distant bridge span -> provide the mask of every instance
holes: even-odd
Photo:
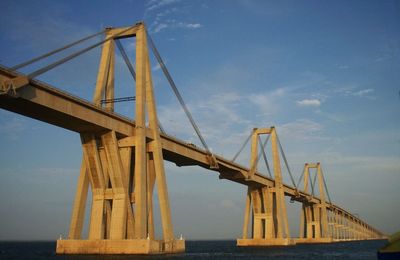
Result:
[[[7,110],[79,133],[81,137],[84,156],[71,221],[68,239],[57,241],[57,253],[143,254],[181,252],[185,247],[184,240],[175,240],[171,221],[168,194],[165,179],[163,160],[171,161],[179,166],[196,165],[219,173],[220,178],[236,182],[248,186],[242,239],[238,239],[238,246],[271,245],[288,245],[298,243],[326,243],[338,241],[384,238],[383,234],[358,217],[325,199],[322,170],[320,164],[306,164],[304,171],[304,190],[282,183],[277,135],[275,128],[266,128],[254,129],[252,135],[252,161],[249,169],[227,159],[183,141],[160,132],[153,90],[147,43],[153,44],[146,33],[143,22],[131,27],[105,30],[106,38],[102,43],[103,47],[94,100],[89,102],[34,79],[31,75],[24,75],[0,65],[0,107]],[[118,38],[136,37],[136,70],[133,74],[136,81],[136,120],[134,121],[113,112],[113,102],[103,104],[101,100],[114,100],[114,48],[119,45]],[[269,135],[271,141],[274,179],[257,172],[257,164],[259,157],[259,135]],[[292,239],[288,226],[284,195],[303,205],[300,223],[300,238]],[[155,183],[158,190],[164,239],[155,240],[152,196]],[[88,185],[92,188],[93,196],[88,239],[81,239]],[[310,186],[315,186],[318,177],[320,198],[308,191]],[[312,184],[310,174],[311,167],[317,171]],[[150,125],[146,126],[146,110]],[[249,221],[253,222],[249,237]]]

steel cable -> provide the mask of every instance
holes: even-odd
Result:
[[[50,64],[44,67],[29,74],[28,75],[29,78],[34,78],[58,66],[82,54],[94,48],[99,46],[104,43],[132,29],[132,28],[137,25],[134,25],[118,33],[99,42],[81,50],[74,53],[56,62]]]
[[[201,133],[199,128],[195,122],[180,93],[175,84],[160,55],[152,39],[146,29],[146,32],[149,42],[150,47],[160,66],[170,85],[178,100],[184,111],[190,122],[201,142],[208,154],[211,154],[210,150],[203,137]]]
[[[254,132],[254,130],[252,130],[250,134],[246,139],[244,143],[242,145],[238,152],[237,152],[231,161],[234,162],[242,151],[249,141],[251,137]]]
[[[129,59],[120,41],[119,40],[115,40],[115,42],[128,68],[134,80],[136,81],[136,73],[132,65],[132,64]]]
[[[280,141],[278,135],[276,135],[277,137],[278,142],[282,156],[284,160],[285,164],[291,179],[292,183],[297,190],[297,187],[292,174],[289,167],[288,162],[287,160],[284,152]]]
[[[330,203],[331,205],[332,203],[329,193],[325,179],[324,175],[322,171],[322,167],[321,169],[321,173],[325,189]]]
[[[300,185],[300,184],[305,172],[303,170],[298,181],[297,186],[298,188]]]
[[[311,173],[310,171],[308,175],[311,188],[312,196],[314,192],[313,193],[314,189],[312,181]]]
[[[94,37],[104,33],[106,31],[104,30],[102,31],[97,33],[86,37],[74,42],[57,49],[42,55],[37,57],[30,60],[17,65],[11,68],[12,70],[16,70],[31,64],[35,62],[48,57],[52,55],[57,53],[74,46],[80,43],[90,39]]]
[[[253,163],[255,164],[250,166],[251,168],[252,169],[256,167],[258,163],[259,159],[261,155],[262,151],[260,151],[257,156],[256,161]],[[267,144],[270,137],[270,136],[269,134],[263,144],[264,149]]]
[[[128,56],[123,46],[119,40],[117,39],[115,42],[122,56],[124,61],[127,66],[129,71],[135,81],[136,81],[136,73],[131,62],[130,61]],[[157,122],[161,133],[165,134],[166,133],[160,122],[157,117]]]
[[[261,148],[264,161],[265,162],[268,173],[271,179],[273,178],[271,172],[267,158],[264,146],[260,144],[262,143],[261,140],[260,136],[258,136],[259,143]]]
[[[317,177],[317,171],[314,176],[312,188],[312,194],[314,197],[315,191],[315,185]]]

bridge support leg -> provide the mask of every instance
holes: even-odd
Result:
[[[270,246],[293,245],[293,240],[286,236],[288,235],[283,236],[284,232],[279,232],[279,229],[283,230],[282,223],[278,221],[277,209],[279,205],[276,196],[275,188],[263,187],[265,188],[256,188],[254,189],[250,188],[246,199],[246,204],[242,239],[237,239],[237,246]],[[251,235],[249,237],[249,225],[250,215],[252,223]]]
[[[68,237],[68,239],[80,239],[82,234],[82,228],[84,223],[84,219],[86,203],[89,185],[89,179],[86,170],[85,162],[83,161],[81,165],[80,175],[78,181],[77,187],[73,209]]]

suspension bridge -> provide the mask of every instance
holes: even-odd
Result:
[[[327,243],[352,240],[383,239],[385,235],[358,217],[331,201],[320,163],[306,163],[302,174],[297,184],[292,175],[275,127],[254,128],[245,142],[233,159],[224,158],[211,152],[146,29],[144,23],[140,22],[132,26],[120,28],[107,28],[103,31],[89,36],[11,68],[0,66],[0,107],[7,110],[76,132],[80,135],[83,154],[71,217],[68,238],[57,240],[56,253],[61,254],[154,254],[184,252],[185,240],[174,236],[164,165],[164,159],[180,166],[199,166],[219,174],[220,179],[229,180],[248,187],[247,194],[243,194],[245,201],[242,237],[237,240],[237,246],[262,246],[293,245],[297,243]],[[93,101],[84,100],[36,79],[40,75],[102,45],[101,55]],[[201,142],[203,149],[168,135],[159,123],[151,72],[150,49],[154,55]],[[115,49],[118,49],[129,70],[135,85],[134,96],[118,98],[114,97],[115,65]],[[103,34],[104,39],[28,74],[21,74],[18,70]],[[290,235],[285,197],[290,197],[291,202],[301,203],[302,209],[299,217],[300,233],[298,239]],[[135,100],[135,119],[128,118],[114,112],[114,103]],[[155,233],[153,195],[157,188],[162,232],[162,237],[157,238]],[[119,39],[134,38],[136,42],[135,69]],[[236,163],[235,159],[249,141],[251,148],[251,159],[248,167]],[[92,196],[87,236],[83,236],[83,230],[89,186]],[[282,183],[282,160],[290,176],[291,184]],[[258,165],[261,160],[265,163],[267,174],[260,173]],[[266,156],[266,149],[271,149],[272,159]]]

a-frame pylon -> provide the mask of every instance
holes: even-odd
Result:
[[[312,195],[308,200],[303,202],[300,217],[300,229],[299,238],[295,241],[298,243],[328,243],[333,241],[332,233],[329,227],[328,206],[326,202],[324,185],[325,183],[320,163],[305,163],[303,174],[304,192]],[[320,202],[319,204],[311,203],[310,201],[315,194],[316,185],[316,181],[318,181],[318,187]],[[315,168],[315,176],[312,178],[310,170]]]
[[[68,239],[57,241],[57,253],[64,254],[141,254],[182,252],[185,248],[185,241],[181,239],[177,240],[174,237],[165,173],[161,141],[158,123],[156,105],[153,88],[147,40],[147,33],[143,23],[139,23],[134,26],[125,28],[109,28],[106,32],[107,39],[103,46],[93,103],[102,106],[102,100],[114,100],[114,79],[115,49],[116,41],[121,38],[136,37],[136,89],[135,128],[131,129],[131,136],[118,136],[114,131],[106,132],[91,132],[81,133],[83,152],[83,158],[72,215]],[[153,205],[153,193],[156,184],[161,216],[163,238],[158,240],[155,238]],[[90,221],[87,238],[82,240],[82,232],[87,195],[89,186],[92,192],[92,200],[90,214]],[[113,111],[113,102],[106,102],[105,107],[108,111]],[[145,124],[148,117],[148,125]]]
[[[258,146],[264,147],[260,141],[259,135],[269,135],[271,142],[273,165],[273,174],[275,181],[274,186],[268,187],[269,186],[262,187],[249,185],[247,194],[243,230],[243,237],[237,240],[237,246],[265,246],[288,245],[293,244],[293,239],[291,239],[285,201],[278,142],[278,137],[274,126],[269,128],[254,128],[252,134],[250,169],[248,175],[248,181],[251,181],[254,175],[257,171],[257,164],[259,157]],[[251,236],[249,237],[249,232],[248,227],[251,220],[252,225]]]

